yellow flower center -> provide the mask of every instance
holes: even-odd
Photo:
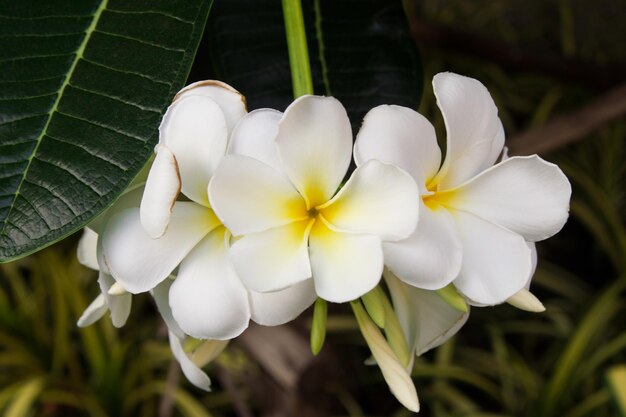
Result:
[[[449,208],[453,205],[453,201],[459,197],[460,193],[458,189],[455,189],[443,191],[429,190],[432,194],[426,194],[422,196],[422,200],[427,207],[432,210],[437,210],[443,208]]]

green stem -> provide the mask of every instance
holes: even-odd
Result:
[[[294,97],[297,98],[303,95],[314,94],[308,51],[304,22],[300,0],[282,0],[282,4],[286,33],[290,64]]]

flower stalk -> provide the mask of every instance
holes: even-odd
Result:
[[[305,28],[301,4],[301,0],[282,0],[282,4],[285,26],[291,73],[294,98],[309,94],[314,94]]]

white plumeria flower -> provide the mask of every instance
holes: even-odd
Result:
[[[487,305],[502,303],[523,288],[532,274],[532,253],[527,243],[546,239],[559,231],[567,220],[571,186],[560,168],[535,156],[509,158],[493,166],[503,149],[504,133],[495,105],[487,89],[477,80],[450,73],[440,73],[433,78],[434,91],[447,128],[447,148],[445,161],[440,166],[441,156],[433,126],[417,112],[400,106],[378,106],[366,115],[355,145],[355,160],[358,166],[364,166],[373,159],[396,164],[411,173],[420,191],[420,222],[414,234],[404,241],[385,243],[385,264],[403,281],[422,289],[439,289],[451,282],[473,303]]]
[[[176,278],[169,292],[169,302],[173,317],[184,333],[199,339],[232,339],[244,331],[251,319],[263,325],[277,325],[292,320],[314,302],[315,296],[312,282],[308,280],[278,293],[260,294],[247,290],[233,270],[228,255],[231,234],[222,224],[212,209],[207,196],[207,188],[214,171],[226,153],[229,135],[233,134],[231,146],[242,147],[238,142],[257,138],[244,129],[242,134],[234,135],[235,126],[246,113],[244,97],[228,85],[211,80],[194,84],[182,90],[168,109],[160,127],[160,139],[155,160],[149,174],[140,208],[136,207],[122,211],[109,220],[102,234],[104,259],[114,278],[130,293],[139,293],[151,290],[177,270]],[[189,201],[178,201],[179,189]],[[253,147],[259,154],[263,154],[263,147]]]
[[[241,155],[226,157],[217,169],[209,187],[210,201],[217,215],[238,239],[231,246],[231,256],[235,269],[247,287],[260,292],[281,290],[313,277],[317,294],[328,301],[343,302],[357,298],[372,289],[380,280],[383,267],[382,242],[406,238],[416,227],[418,209],[415,203],[419,196],[413,181],[407,173],[393,165],[373,161],[358,168],[341,190],[336,192],[350,165],[352,142],[351,127],[345,108],[333,97],[304,96],[292,102],[280,119],[276,113],[266,113],[265,123],[261,123],[262,115],[258,115],[257,132],[267,132],[264,137],[275,135],[275,152],[270,154],[265,162]]]

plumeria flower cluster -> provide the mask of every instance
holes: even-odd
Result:
[[[192,84],[179,92],[163,118],[154,160],[146,180],[140,181],[86,231],[77,251],[82,263],[99,271],[100,294],[79,320],[81,327],[92,323],[110,310],[114,326],[124,325],[130,311],[131,295],[150,291],[169,330],[171,348],[188,380],[207,391],[211,382],[200,368],[247,328],[250,320],[269,327],[291,321],[314,303],[323,307],[325,302],[350,303],[364,337],[393,394],[410,410],[419,411],[418,397],[410,376],[414,357],[440,345],[456,333],[468,319],[469,306],[490,306],[506,302],[531,311],[543,311],[542,303],[528,290],[537,261],[534,243],[557,233],[567,220],[571,186],[559,167],[536,156],[508,158],[504,146],[504,132],[492,97],[479,81],[451,73],[436,74],[432,85],[446,125],[447,143],[444,161],[432,126],[419,112],[392,104],[375,107],[366,115],[353,147],[352,129],[344,107],[334,97],[304,96],[297,99],[282,113],[268,108],[247,112],[244,97],[227,84],[211,80]],[[192,356],[183,348],[188,338],[205,340]],[[323,332],[323,315],[314,314],[312,334]],[[346,178],[354,154],[355,170]]]

